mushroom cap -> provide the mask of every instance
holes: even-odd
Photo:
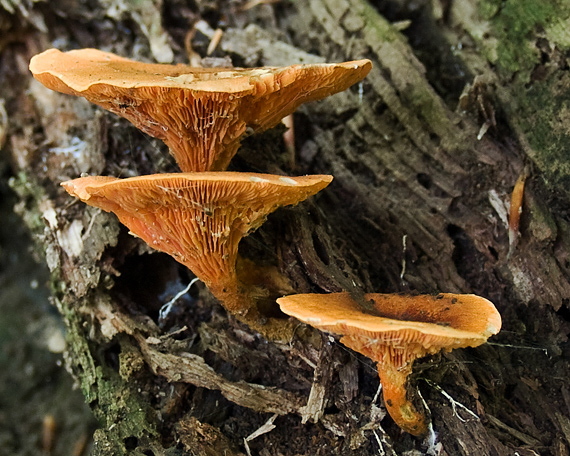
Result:
[[[411,373],[414,360],[429,353],[469,346],[477,346],[483,343],[492,335],[497,333],[501,326],[501,318],[492,303],[485,299],[474,295],[439,294],[433,295],[366,294],[363,299],[354,300],[349,293],[302,294],[283,297],[277,300],[283,312],[319,329],[343,335],[340,342],[377,362],[378,373],[382,384],[383,395],[387,410],[398,425],[405,431],[418,436],[426,434],[428,430],[424,414],[417,411],[407,395],[407,377]]]
[[[208,172],[204,173],[180,173],[151,175],[122,179],[98,176],[83,177],[62,183],[67,192],[90,205],[115,213],[123,224],[154,248],[169,254],[193,271],[207,286],[219,289],[237,288],[237,279],[235,269],[239,240],[261,225],[268,214],[281,206],[296,204],[321,190],[332,181],[332,176],[322,175],[291,177],[263,174],[228,172]]]
[[[224,170],[239,147],[239,140],[249,126],[255,132],[271,128],[305,102],[317,100],[346,89],[366,76],[371,68],[371,62],[367,60],[330,64],[311,64],[247,69],[235,68],[196,68],[184,65],[171,65],[137,62],[95,49],[83,49],[66,52],[50,49],[33,57],[30,62],[30,70],[36,79],[49,88],[60,92],[84,97],[90,101],[127,119],[144,132],[165,142],[184,172]]]
[[[501,326],[501,317],[492,303],[484,298],[473,295],[443,294],[434,295],[366,294],[362,302],[355,301],[348,292],[327,294],[301,294],[283,297],[277,300],[283,312],[319,329],[344,336],[341,342],[379,362],[383,361],[386,346],[402,348],[407,347],[406,351],[414,352],[413,358],[440,351],[469,346],[473,347],[483,344],[492,335],[497,334]]]

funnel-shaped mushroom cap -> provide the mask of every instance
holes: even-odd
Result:
[[[473,295],[444,294],[411,296],[395,294],[366,294],[361,302],[354,301],[349,293],[328,294],[302,294],[283,297],[277,300],[283,312],[321,330],[343,335],[341,342],[352,349],[369,357],[377,363],[387,409],[398,425],[415,436],[426,433],[425,419],[406,398],[406,380],[412,368],[413,361],[417,358],[444,350],[448,351],[455,348],[479,346],[501,329],[501,317],[493,304],[486,299]]]
[[[232,312],[247,312],[243,302],[234,297],[239,294],[239,284],[235,270],[239,241],[247,234],[261,225],[268,214],[281,206],[296,204],[321,190],[331,182],[333,176],[321,175],[293,177],[248,173],[213,172],[209,173],[180,173],[151,175],[124,179],[96,176],[83,177],[62,183],[67,192],[90,205],[115,213],[123,224],[154,248],[169,254],[193,271],[227,307]]]
[[[84,97],[90,101],[127,119],[144,132],[165,142],[181,168],[184,172],[225,170],[239,146],[240,139],[248,127],[255,131],[262,131],[273,127],[284,117],[290,114],[302,103],[319,99],[344,90],[365,77],[371,69],[370,60],[364,60],[334,64],[318,64],[296,65],[280,68],[269,67],[250,69],[226,68],[195,68],[183,65],[152,64],[133,61],[108,53],[92,49],[75,50],[63,53],[53,48],[33,57],[29,67],[36,79],[53,90]]]

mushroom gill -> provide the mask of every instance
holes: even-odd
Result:
[[[93,176],[84,177],[61,183],[67,192],[88,204],[116,214],[121,222],[153,248],[169,254],[186,266],[200,279],[231,313],[241,316],[244,321],[258,329],[255,300],[247,286],[240,282],[236,269],[239,242],[246,235],[260,226],[268,215],[279,207],[297,204],[327,186],[332,181],[332,176],[322,175],[291,177],[263,174],[228,172],[209,172],[205,173],[184,173],[162,174],[120,179],[111,177]]]
[[[30,70],[36,79],[49,88],[64,93],[80,96],[128,120],[144,132],[165,142],[182,170],[188,172],[225,170],[239,147],[241,138],[248,129],[256,133],[271,128],[305,102],[314,101],[344,90],[364,78],[371,69],[371,62],[367,60],[328,64],[311,64],[247,69],[237,68],[197,68],[184,65],[153,64],[134,61],[94,49],[83,49],[66,52],[50,49],[33,57],[30,62]]]

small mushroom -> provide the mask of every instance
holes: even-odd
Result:
[[[479,346],[501,329],[501,317],[493,304],[484,298],[473,295],[446,294],[430,295],[366,294],[362,300],[353,299],[347,292],[328,294],[301,294],[283,297],[277,300],[283,312],[321,330],[342,335],[340,342],[352,349],[371,358],[376,363],[383,390],[383,396],[388,411],[394,420],[403,430],[414,435],[423,435],[428,431],[424,415],[416,410],[407,396],[407,377],[412,371],[412,366],[415,359],[444,350],[449,351],[455,348]]]
[[[83,177],[61,183],[65,190],[88,204],[116,214],[121,222],[153,248],[167,253],[186,266],[201,280],[232,314],[236,314],[257,330],[255,300],[245,285],[239,280],[236,268],[239,241],[263,223],[267,215],[281,206],[297,204],[326,187],[332,180],[332,176],[318,175],[291,177],[263,174],[228,172],[208,172],[204,173],[179,173],[151,175],[122,179],[112,177],[92,176]]]
[[[317,64],[295,65],[280,68],[270,67],[248,69],[232,68],[199,68],[182,65],[153,64],[133,61],[113,54],[93,49],[83,49],[66,52],[50,49],[33,57],[30,62],[30,70],[36,79],[49,88],[64,93],[81,96],[106,109],[127,119],[144,132],[165,142],[181,168],[184,172],[225,170],[239,147],[241,137],[249,130],[256,132],[268,130],[303,103],[320,99],[346,89],[366,76],[372,67],[369,59],[335,64]]]

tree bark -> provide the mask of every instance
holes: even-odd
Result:
[[[258,5],[246,10],[243,3],[162,1],[81,3],[70,0],[66,6],[21,3],[17,8],[0,10],[6,38],[1,44],[0,80],[8,116],[6,142],[14,174],[12,185],[20,199],[19,210],[50,267],[53,297],[68,328],[68,363],[101,425],[94,435],[94,454],[196,454],[325,455],[413,454],[470,455],[568,455],[570,442],[569,278],[568,161],[562,152],[567,138],[568,39],[562,27],[570,18],[557,4],[519,6],[464,0],[413,5],[352,0],[322,0]],[[288,154],[279,129],[246,140],[231,167],[235,170],[288,174],[331,173],[336,179],[324,193],[295,208],[280,210],[241,244],[241,254],[259,263],[277,266],[299,292],[472,292],[493,300],[503,317],[503,331],[484,346],[426,358],[415,365],[411,384],[420,392],[435,432],[425,441],[399,432],[377,398],[378,379],[372,362],[345,349],[332,338],[300,327],[295,338],[284,344],[268,342],[226,314],[204,288],[193,288],[166,321],[158,321],[158,309],[191,280],[188,271],[129,236],[112,215],[71,201],[58,184],[82,173],[127,176],[176,170],[163,145],[142,135],[126,122],[76,99],[51,92],[32,80],[25,66],[32,55],[56,43],[59,48],[96,47],[129,57],[160,61],[186,61],[185,40],[192,23],[202,18],[226,29],[215,55],[229,55],[236,65],[268,65],[370,58],[375,67],[362,84],[326,100],[303,107],[295,115],[295,159]],[[520,227],[509,242],[508,209],[511,192],[521,173],[526,177]],[[197,32],[193,51],[203,55],[209,40]]]

